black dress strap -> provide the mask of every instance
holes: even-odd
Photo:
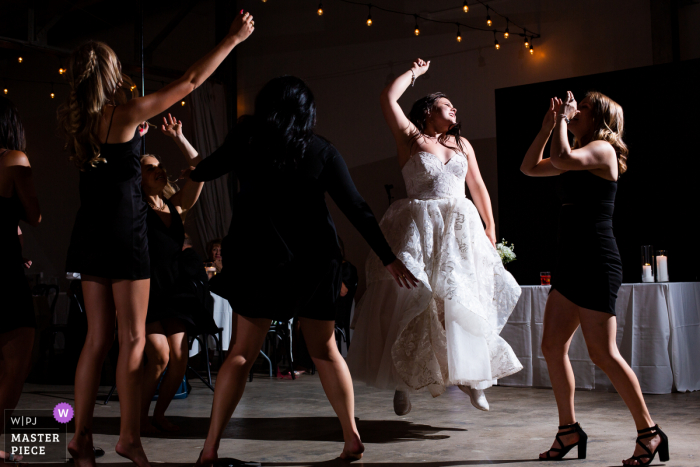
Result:
[[[104,144],[108,144],[108,138],[110,133],[114,115],[115,111],[117,106],[115,105],[112,112],[109,123],[107,135]]]

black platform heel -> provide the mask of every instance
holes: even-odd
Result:
[[[578,446],[578,459],[585,459],[587,451],[587,442],[588,436],[581,428],[578,422],[573,424],[561,426],[558,427],[559,430],[569,430],[562,432],[558,432],[555,437],[556,440],[559,444],[560,448],[550,448],[547,452],[545,457],[539,459],[547,461],[562,460],[564,457],[573,447]],[[575,443],[565,446],[560,436],[568,435],[578,433],[580,439]],[[553,456],[550,454],[553,450],[557,454]]]
[[[637,431],[639,435],[635,441],[648,453],[637,456],[632,456],[629,460],[636,460],[640,466],[645,466],[651,464],[657,452],[659,453],[660,461],[665,462],[669,461],[670,458],[669,453],[668,438],[666,434],[660,429],[658,425]],[[654,452],[651,452],[650,450],[641,440],[653,437],[657,435],[661,437],[661,441]],[[641,460],[648,457],[648,461],[644,462]]]

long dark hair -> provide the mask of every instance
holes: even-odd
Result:
[[[302,159],[307,148],[314,134],[313,130],[316,123],[316,108],[313,94],[306,84],[299,78],[292,76],[282,76],[271,80],[264,86],[258,94],[255,101],[254,122],[254,129],[251,140],[251,147],[258,156],[262,157],[265,163],[275,169],[286,170],[295,168]]]
[[[444,93],[439,92],[435,92],[421,98],[414,103],[409,114],[409,120],[415,125],[417,132],[411,136],[411,145],[416,144],[417,140],[424,134],[426,126],[426,121],[429,114],[435,107],[439,99],[444,98],[449,99]],[[466,151],[462,144],[460,135],[461,125],[459,122],[454,125],[446,132],[440,135],[438,141],[441,145],[462,153],[466,155]],[[457,147],[452,146],[448,141],[450,136],[454,136]]]
[[[14,104],[6,97],[0,95],[0,147],[11,150],[15,150],[25,152],[26,146],[26,140],[23,126],[21,122],[20,115]]]

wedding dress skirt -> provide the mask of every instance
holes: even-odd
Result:
[[[402,170],[410,199],[399,200],[392,204],[380,224],[394,252],[421,283],[416,289],[400,288],[375,255],[371,253],[366,265],[368,288],[357,306],[354,332],[347,363],[354,378],[381,389],[427,389],[437,397],[450,385],[465,385],[477,389],[487,389],[497,379],[516,373],[522,366],[511,348],[499,335],[520,296],[520,288],[512,276],[504,269],[499,256],[486,235],[477,209],[465,195],[466,157],[459,155],[444,164],[435,156],[425,151],[413,156]]]

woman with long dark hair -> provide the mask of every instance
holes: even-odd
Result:
[[[368,288],[357,307],[355,331],[348,357],[348,364],[354,377],[380,389],[394,390],[394,410],[397,415],[407,414],[411,410],[410,393],[427,388],[434,398],[443,393],[448,386],[457,386],[470,397],[472,405],[481,410],[490,410],[484,392],[494,381],[519,371],[522,367],[509,345],[498,335],[519,299],[520,287],[505,269],[495,248],[495,228],[489,195],[479,171],[474,151],[466,138],[461,137],[456,117],[457,110],[443,93],[433,93],[416,101],[407,118],[397,101],[413,81],[428,70],[429,63],[417,58],[411,69],[399,76],[381,94],[382,111],[396,141],[399,162],[409,197],[392,204],[380,223],[392,248],[420,282],[418,288],[407,290],[396,287],[381,269],[376,255],[370,255],[366,264]],[[465,180],[474,202],[466,198]]]
[[[35,189],[31,165],[25,153],[26,141],[19,113],[13,103],[4,96],[0,97],[0,298],[2,302],[0,317],[2,324],[0,328],[0,414],[4,417],[0,435],[4,430],[4,420],[16,406],[20,398],[24,382],[31,369],[31,356],[34,340],[36,323],[31,292],[23,271],[25,262],[22,255],[21,232],[18,225],[20,220],[36,227],[42,219]],[[0,464],[22,459],[0,450]]]
[[[210,282],[212,290],[230,301],[234,313],[233,334],[228,356],[218,375],[208,435],[197,465],[212,465],[216,460],[221,437],[243,393],[249,371],[258,355],[272,320],[287,320],[298,315],[310,355],[317,368],[325,391],[341,423],[345,444],[340,457],[344,459],[359,459],[364,450],[354,419],[354,398],[351,378],[344,360],[338,352],[334,338],[335,303],[341,288],[341,256],[334,225],[325,202],[326,191],[379,256],[388,273],[402,288],[415,285],[412,275],[391,251],[369,207],[357,191],[340,154],[328,141],[315,134],[316,110],[313,94],[303,81],[296,77],[286,76],[270,80],[256,97],[254,115],[245,117],[232,129],[222,147],[201,162],[191,174],[193,180],[208,181],[230,172],[240,182],[240,192],[233,199],[233,216],[228,236],[223,241],[223,271]]]
[[[561,204],[558,234],[558,259],[545,309],[542,349],[546,362],[559,413],[559,430],[550,450],[539,455],[542,460],[561,460],[572,448],[577,447],[579,458],[586,458],[587,436],[577,421],[574,408],[575,380],[567,352],[574,332],[581,326],[591,360],[605,372],[631,412],[639,434],[633,456],[622,462],[626,465],[648,465],[659,451],[662,463],[669,460],[667,437],[652,420],[645,404],[636,375],[619,353],[616,340],[617,324],[615,314],[617,294],[622,282],[622,264],[613,231],[612,218],[619,177],[627,170],[628,149],[623,140],[624,121],[622,106],[599,92],[588,92],[579,105],[569,91],[566,100],[552,98],[541,129],[525,156],[521,168],[522,172],[532,177],[558,176],[557,189]],[[550,158],[543,158],[544,149],[551,136]],[[574,147],[569,144],[568,131],[574,135]]]
[[[247,13],[237,16],[225,38],[209,53],[190,67],[184,75],[153,94],[127,100],[122,86],[131,82],[122,72],[120,61],[112,49],[104,43],[91,41],[76,48],[69,59],[67,76],[71,89],[67,102],[58,110],[59,126],[72,159],[80,171],[80,208],[77,214],[68,253],[67,270],[81,274],[88,325],[88,333],[76,370],[75,399],[75,435],[67,447],[78,466],[93,466],[95,462],[92,436],[93,414],[102,365],[114,339],[115,325],[118,320],[119,359],[117,365],[117,386],[120,398],[121,426],[115,452],[142,467],[149,466],[139,435],[146,316],[150,284],[150,270],[146,222],[148,207],[142,195],[140,149],[147,119],[162,113],[202,84],[237,45],[253,32],[252,16]]]

